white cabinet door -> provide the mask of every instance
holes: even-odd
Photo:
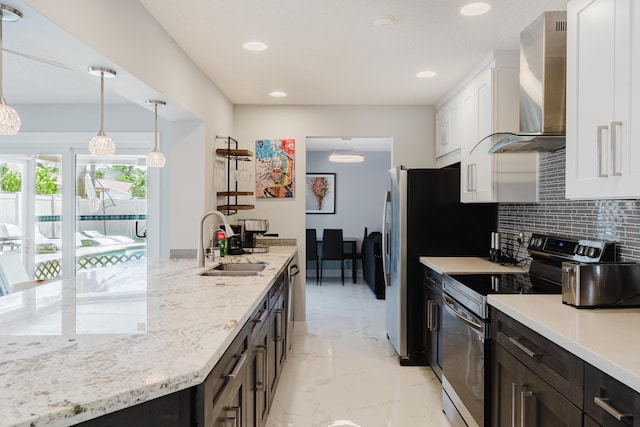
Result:
[[[631,113],[632,68],[631,29],[637,6],[633,5],[633,0],[571,0],[568,5],[567,82],[567,147],[566,198],[590,199],[599,198],[619,198],[640,196],[640,187],[637,183],[640,166],[638,143],[632,140]]]
[[[498,131],[518,131],[518,68],[513,58],[509,61],[507,56],[498,56],[502,61],[495,60],[479,71],[471,81],[462,89],[459,101],[460,109],[462,142],[461,153],[461,201],[467,203],[475,202],[480,203],[504,202],[525,203],[538,201],[538,161],[536,153],[518,154],[489,154],[490,139],[480,143],[484,138]]]
[[[481,139],[493,133],[494,125],[494,103],[493,68],[490,67],[481,72],[469,85],[462,94],[462,115],[464,136],[463,140],[464,152],[461,158],[461,201],[466,202],[494,202],[494,156],[488,153],[488,147],[479,147],[473,150]]]
[[[439,109],[436,115],[436,146],[435,148],[436,158],[442,157],[455,151],[460,149],[460,137],[459,133],[460,121],[460,116],[459,99],[456,97],[449,101]]]

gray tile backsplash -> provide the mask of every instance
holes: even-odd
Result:
[[[540,202],[536,204],[500,204],[499,209],[499,230],[503,236],[503,248],[507,248],[512,254],[517,248],[516,239],[519,231],[525,231],[525,248],[531,233],[535,232],[583,238],[592,238],[616,242],[619,261],[640,261],[640,200],[589,200],[573,201],[565,199],[565,149],[554,153],[541,153],[539,158],[540,166]],[[524,248],[520,250],[519,257],[527,255]]]

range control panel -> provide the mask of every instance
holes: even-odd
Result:
[[[608,262],[616,260],[615,245],[613,242],[609,242],[594,240],[562,237],[533,233],[529,241],[528,250],[531,255],[559,258],[566,260],[585,263]]]

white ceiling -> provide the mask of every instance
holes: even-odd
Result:
[[[493,6],[488,14],[477,17],[463,17],[459,12],[460,7],[474,0],[192,0],[187,2],[178,0],[139,0],[184,50],[235,104],[345,104],[430,105],[435,103],[493,49],[518,49],[520,31],[544,10],[566,10],[566,0],[485,0]],[[267,51],[251,52],[241,48],[245,41],[262,41],[270,47]],[[373,18],[388,14],[395,18],[394,26],[374,27]],[[433,79],[418,79],[416,73],[424,70],[434,70],[439,74]],[[275,89],[289,93],[285,99],[274,99],[267,94]]]
[[[566,0],[487,0],[493,7],[487,15],[473,18],[461,16],[458,11],[467,0],[191,0],[138,0],[197,64],[235,104],[318,104],[433,105],[491,51],[497,49],[518,49],[518,33],[543,10],[566,9]],[[94,65],[110,65],[109,60],[38,14],[22,0],[6,0],[7,4],[21,9],[25,17],[18,23],[4,23],[3,37],[4,55],[4,94],[9,104],[97,104],[99,100],[99,79],[86,73],[87,67]],[[106,81],[106,103],[137,104],[146,108],[144,101],[150,98],[162,98],[162,94],[120,69],[117,78]],[[270,45],[265,52],[248,52],[241,45],[248,40],[260,40]],[[372,20],[379,15],[392,15],[396,20],[394,26],[374,27]],[[167,119],[186,116],[184,111],[169,113],[176,105],[168,105],[158,113]],[[431,79],[419,79],[414,74],[427,68],[439,74]],[[289,94],[286,98],[274,99],[267,94],[274,90],[282,90]],[[22,54],[40,59],[26,58]]]

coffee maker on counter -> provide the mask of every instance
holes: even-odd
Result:
[[[268,231],[269,224],[268,220],[248,219],[242,219],[237,221],[242,226],[241,236],[240,241],[241,239],[242,248],[245,253],[264,253],[268,252],[269,246],[257,244],[256,239],[257,235],[262,235]]]

